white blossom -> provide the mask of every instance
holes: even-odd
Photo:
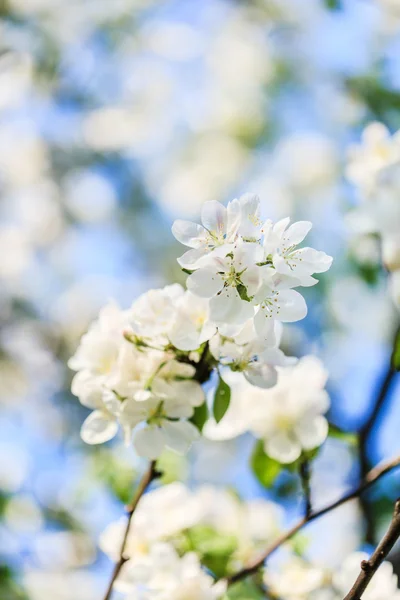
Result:
[[[384,561],[374,575],[363,595],[364,600],[400,600],[400,591],[398,588],[398,578],[393,572],[393,567],[390,562]],[[361,552],[355,552],[344,560],[339,569],[333,576],[333,587],[338,591],[338,598],[344,597],[350,590],[359,575],[361,568],[361,562],[369,558],[368,554]]]
[[[240,293],[241,288],[250,296],[255,294],[261,284],[259,268],[255,264],[262,259],[262,248],[257,244],[240,241],[235,244],[222,246],[197,263],[199,268],[187,278],[188,289],[193,293],[201,297],[210,298],[210,317],[216,324],[231,323],[243,323],[254,314],[254,310],[250,302],[242,300]]]
[[[178,284],[173,284],[160,289],[153,289],[140,296],[133,304],[129,312],[130,322],[133,332],[139,336],[147,339],[151,338],[155,343],[168,344],[168,334],[177,311],[176,304],[184,294],[183,288]]]
[[[192,552],[185,554],[181,559],[171,544],[159,543],[153,546],[148,555],[143,555],[131,560],[123,566],[121,576],[116,587],[126,594],[126,600],[172,600],[219,600],[225,592],[226,584],[223,580],[215,583],[212,577],[202,570],[199,560],[196,554]]]
[[[283,511],[279,505],[263,499],[256,499],[245,502],[241,501],[233,494],[226,490],[208,485],[199,488],[193,496],[197,504],[198,523],[209,525],[219,534],[226,534],[234,536],[236,540],[236,547],[232,559],[232,567],[236,569],[248,563],[255,557],[257,553],[275,540],[282,528],[283,520]]]
[[[352,145],[349,150],[348,163],[346,173],[348,179],[358,186],[363,193],[368,195],[374,192],[376,188],[377,176],[381,170],[399,161],[400,159],[400,135],[391,136],[389,130],[382,124],[378,122],[372,122],[364,130],[361,139],[361,144],[357,145]]]
[[[168,336],[172,344],[177,348],[184,351],[195,350],[200,347],[203,343],[211,339],[216,332],[216,325],[209,319],[209,302],[205,299],[186,291],[185,294],[178,299],[176,305],[176,313],[172,322]]]
[[[88,331],[82,338],[79,346],[74,356],[70,358],[68,364],[70,368],[76,371],[87,370],[97,375],[108,375],[113,368],[118,357],[124,325],[124,314],[115,303],[109,303],[100,311],[98,320],[90,327]]]
[[[202,404],[205,398],[200,384],[194,380],[195,370],[193,365],[176,360],[174,352],[152,346],[161,342],[170,343],[167,335],[176,316],[178,298],[184,298],[185,294],[180,286],[169,286],[162,290],[153,290],[138,301],[130,311],[122,311],[113,303],[100,312],[99,318],[82,338],[80,346],[68,364],[78,371],[72,382],[72,392],[79,397],[81,403],[93,410],[82,425],[81,434],[84,441],[90,444],[104,443],[114,437],[121,425],[126,440],[129,444],[134,430],[133,443],[138,454],[152,459],[158,457],[166,446],[184,454],[199,434],[198,429],[187,420],[193,415],[194,408]],[[131,342],[123,337],[129,323],[137,328],[138,342]]]
[[[315,273],[321,273],[327,271],[330,267],[333,259],[323,252],[308,247],[297,249],[298,244],[302,242],[311,229],[312,225],[309,221],[299,221],[289,226],[290,221],[289,217],[281,220],[274,225],[269,221],[263,226],[264,240],[263,244],[266,258],[272,256],[272,263],[277,273],[289,277],[293,277],[298,280],[302,286],[312,286],[319,282],[311,276]]]
[[[132,558],[142,554],[147,554],[154,543],[162,541],[171,541],[183,531],[196,524],[199,520],[200,515],[199,510],[201,508],[197,499],[183,483],[175,482],[155,489],[143,496],[133,516],[126,544],[125,553],[128,558]],[[126,519],[122,518],[116,522],[111,523],[101,535],[99,542],[100,548],[114,561],[118,560],[121,546],[126,527]]]
[[[258,336],[265,338],[271,331],[269,320],[292,322],[305,318],[307,311],[306,303],[295,287],[314,285],[317,281],[312,274],[326,272],[331,267],[332,259],[324,253],[307,247],[297,248],[312,227],[310,222],[293,223],[289,228],[289,219],[283,219],[274,225],[270,220],[261,225],[259,198],[253,194],[246,194],[238,200],[231,201],[226,209],[217,203],[213,203],[214,221],[219,223],[220,235],[212,234],[212,243],[205,244],[204,240],[208,234],[194,224],[183,226],[181,221],[173,223],[173,231],[179,241],[197,248],[184,255],[185,259],[177,260],[181,265],[192,271],[187,280],[188,289],[195,295],[209,299],[210,318],[218,327],[235,324],[244,324],[249,318],[254,318]],[[228,221],[227,215],[235,206],[235,227],[226,229]],[[189,236],[182,233],[184,229],[191,232]]]
[[[328,423],[324,415],[329,407],[329,398],[324,388],[327,378],[327,373],[318,359],[312,356],[305,356],[295,366],[277,367],[278,375],[277,385],[268,390],[246,384],[243,377],[242,382],[238,373],[232,373],[228,380],[233,379],[231,387],[232,393],[230,406],[218,426],[209,421],[204,430],[205,436],[214,439],[230,439],[249,430],[262,440],[267,454],[281,463],[291,463],[298,459],[303,451],[311,450],[320,446],[326,439],[328,432]]]
[[[275,570],[265,569],[263,578],[268,590],[275,596],[284,600],[307,600],[314,598],[313,593],[317,589],[322,587],[324,581],[325,573],[323,569],[314,565],[299,557],[293,557],[283,564],[280,569]]]
[[[133,517],[126,544],[125,554],[129,561],[143,555],[149,554],[153,545],[158,542],[167,542],[179,549],[183,534],[197,526],[206,526],[215,531],[216,537],[223,535],[231,536],[235,541],[235,547],[229,567],[233,569],[239,568],[256,556],[258,552],[275,539],[281,530],[283,521],[283,510],[275,503],[262,499],[257,499],[244,502],[227,490],[207,485],[202,486],[192,491],[181,483],[176,482],[151,491],[143,497]],[[109,525],[100,538],[100,548],[115,561],[118,557],[126,525],[125,518]]]
[[[269,397],[264,399],[263,404],[259,403],[252,419],[250,427],[253,432],[264,441],[264,449],[268,455],[283,463],[289,463],[299,458],[302,452],[316,448],[324,442],[328,433],[328,424],[326,418],[322,415],[329,409],[329,398],[324,388],[327,378],[327,374],[321,363],[316,357],[309,356],[300,359],[297,365],[280,370],[277,385],[266,393]]]
[[[217,247],[232,243],[236,240],[241,214],[240,204],[236,199],[228,204],[227,209],[217,201],[204,202],[202,209],[201,216],[202,226],[188,221],[178,220],[174,222],[172,229],[173,234],[179,242],[192,248],[177,260],[183,268],[191,269],[195,267],[199,260]]]
[[[263,388],[269,388],[276,384],[278,375],[275,367],[293,364],[294,359],[285,356],[283,352],[278,348],[281,336],[281,328],[277,322],[270,322],[272,329],[264,339],[257,336],[253,320],[249,320],[241,329],[221,328],[220,331],[224,331],[226,335],[220,333],[211,340],[210,349],[215,358],[224,366],[229,366],[232,371],[242,372],[247,380],[254,385]]]

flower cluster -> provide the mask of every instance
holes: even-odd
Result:
[[[225,206],[217,202],[208,202],[203,205],[201,226],[185,221],[176,221],[173,226],[173,235],[191,248],[178,260],[182,267],[190,271],[186,291],[178,284],[146,292],[126,311],[113,304],[106,306],[84,336],[69,366],[77,372],[72,383],[72,391],[82,404],[94,410],[84,422],[81,433],[85,442],[92,444],[102,443],[112,439],[120,426],[128,443],[132,438],[137,454],[152,459],[157,458],[166,446],[184,454],[199,434],[199,429],[191,421],[197,408],[204,404],[205,398],[201,384],[208,380],[214,368],[225,367],[242,374],[251,385],[260,388],[270,388],[276,384],[279,372],[296,362],[279,350],[282,322],[299,320],[305,316],[307,309],[304,299],[295,287],[314,285],[317,281],[312,274],[327,271],[333,260],[324,253],[310,248],[297,248],[312,226],[307,221],[290,224],[287,218],[273,225],[271,221],[261,222],[258,196],[247,194]],[[304,421],[311,412],[304,409]],[[310,428],[317,422],[312,415]]]
[[[213,578],[202,569],[198,557],[195,553],[190,552],[181,557],[177,553],[172,546],[168,544],[158,543],[152,547],[149,555],[137,557],[131,561],[129,576],[129,581],[125,581],[120,590],[126,594],[126,600],[169,600],[173,598],[177,600],[220,600],[224,594],[226,589],[226,583],[222,581],[215,583]]]
[[[192,492],[185,485],[176,482],[151,491],[143,497],[133,517],[125,547],[126,561],[117,579],[115,586],[120,592],[134,595],[137,585],[145,583],[152,587],[152,578],[159,567],[160,554],[169,558],[164,563],[175,586],[180,578],[182,587],[169,597],[196,598],[207,600],[216,597],[223,591],[222,578],[242,567],[278,536],[283,518],[282,509],[272,502],[264,500],[242,502],[232,493],[210,486],[203,486]],[[100,547],[113,559],[117,561],[126,524],[124,519],[110,525],[101,536]],[[186,595],[182,593],[190,583],[185,580],[191,570],[197,581],[197,586],[203,591]],[[200,568],[200,562],[222,580],[219,586],[211,586],[210,580]],[[170,590],[162,577],[160,584],[164,593]],[[175,573],[178,579],[175,583]]]
[[[252,431],[263,443],[266,454],[283,464],[295,462],[303,453],[319,447],[325,440],[328,434],[328,423],[324,415],[329,407],[329,396],[324,388],[327,380],[327,373],[319,359],[311,355],[301,358],[296,365],[284,368],[278,368],[278,382],[272,389],[264,390],[251,386],[241,378],[239,374],[232,374],[228,380],[232,385],[232,395],[229,409],[218,425],[209,421],[204,433],[213,439],[229,439],[247,431]]]
[[[69,360],[69,366],[78,372],[72,381],[72,391],[84,405],[94,410],[82,425],[81,435],[84,441],[90,444],[104,443],[114,437],[120,424],[129,443],[135,429],[134,446],[139,455],[151,458],[158,457],[166,445],[179,452],[186,452],[192,442],[198,435],[198,430],[189,420],[195,408],[204,402],[204,394],[200,384],[194,380],[196,369],[191,363],[177,360],[176,351],[170,351],[167,346],[148,346],[146,339],[161,345],[165,334],[165,323],[171,324],[168,318],[177,295],[184,296],[181,286],[171,286],[161,290],[152,290],[129,310],[123,311],[113,304],[106,306],[100,313],[99,318],[83,337],[75,355]],[[150,322],[146,338],[137,338],[133,332],[131,324],[139,331],[145,324],[147,318]]]
[[[347,556],[339,568],[335,571],[329,568],[324,568],[299,557],[293,557],[281,565],[277,571],[266,569],[264,573],[264,583],[273,597],[278,597],[284,600],[342,600],[352,587],[360,571],[361,562],[369,558],[367,554],[362,552],[354,552]],[[391,563],[384,561],[362,596],[367,600],[400,600],[400,591],[397,586],[398,579],[393,570]]]
[[[400,131],[392,136],[383,124],[375,122],[368,125],[363,132],[361,144],[350,147],[347,169],[347,177],[357,188],[362,203],[361,208],[355,211],[354,222],[365,232],[379,233],[382,241],[382,259],[390,274],[390,286],[395,303],[400,306],[400,203],[399,199],[400,189]]]
[[[223,335],[226,330],[239,332],[247,321],[252,321],[258,338],[270,346],[274,344],[275,321],[288,322],[298,321],[306,316],[307,308],[304,299],[294,288],[304,286],[312,286],[318,282],[312,274],[328,271],[333,259],[324,253],[308,247],[297,248],[311,229],[311,223],[303,221],[289,225],[290,220],[286,217],[274,225],[270,220],[264,221],[260,219],[260,202],[258,196],[246,193],[242,198],[231,201],[226,208],[218,202],[205,202],[202,211],[202,225],[180,220],[174,222],[172,231],[179,242],[192,248],[177,260],[182,267],[191,272],[187,282],[188,289],[198,296],[209,300],[210,318],[219,328]]]

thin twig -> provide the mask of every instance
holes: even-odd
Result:
[[[148,469],[143,476],[137,488],[134,496],[130,504],[126,506],[127,522],[122,542],[118,560],[114,567],[110,581],[103,600],[110,600],[114,584],[124,564],[128,559],[125,555],[125,551],[131,523],[133,515],[141,498],[153,480],[157,478],[160,475],[156,469],[156,461],[152,461],[150,464]]]
[[[371,434],[378,418],[384,405],[396,374],[396,370],[393,364],[393,358],[398,338],[400,334],[400,326],[396,332],[393,340],[391,357],[385,373],[377,392],[374,402],[372,404],[372,409],[365,423],[359,431],[358,438],[359,459],[360,469],[360,479],[363,479],[371,467],[369,457],[368,446]],[[365,536],[366,543],[374,544],[375,538],[375,527],[372,506],[366,497],[360,498],[360,503],[365,520],[366,527]]]
[[[358,497],[387,473],[400,466],[400,456],[390,461],[380,464],[371,470],[357,488],[341,497],[341,498],[321,509],[312,512],[307,516],[298,521],[292,528],[285,532],[271,545],[267,548],[265,552],[246,567],[237,572],[228,578],[228,584],[230,585],[242,580],[256,572],[273,553],[307,524],[324,515],[353,499]]]
[[[390,551],[400,536],[400,501],[399,498],[396,502],[392,519],[388,529],[386,533],[371,556],[369,560],[366,560],[361,563],[361,570],[359,576],[344,600],[360,600],[363,594],[379,567],[388,555]]]
[[[310,462],[307,460],[303,460],[300,465],[299,472],[303,491],[305,504],[305,516],[307,517],[311,514],[312,510],[311,495],[311,487],[310,485],[311,481],[311,477]]]

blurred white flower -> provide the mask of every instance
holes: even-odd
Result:
[[[329,407],[329,397],[324,388],[327,378],[327,373],[320,360],[312,356],[308,356],[299,360],[296,366],[279,370],[278,383],[274,388],[265,392],[264,403],[259,402],[257,408],[253,407],[254,412],[252,416],[250,427],[253,432],[264,441],[264,448],[266,453],[280,462],[285,463],[294,462],[303,452],[319,447],[326,439],[328,432],[328,423],[324,415]]]
[[[264,570],[264,583],[274,596],[287,600],[308,600],[314,597],[312,593],[323,585],[325,574],[324,570],[306,561],[299,557],[292,557],[289,561],[285,562],[279,570],[275,570],[268,568]]]
[[[372,122],[364,129],[360,145],[352,145],[349,149],[348,162],[346,173],[349,180],[359,187],[362,192],[368,195],[375,191],[377,176],[382,169],[396,163],[400,160],[400,139],[399,135],[391,136],[389,131],[383,124],[376,122]]]
[[[126,600],[133,600],[141,596],[145,597],[149,600],[169,600],[173,598],[177,600],[219,600],[225,592],[226,584],[223,580],[215,584],[213,578],[202,570],[198,557],[195,553],[188,553],[181,558],[170,544],[160,543],[153,546],[148,555],[138,557],[125,564],[116,587],[127,594]]]
[[[24,98],[30,87],[32,82],[32,60],[29,54],[16,54],[10,52],[0,56],[0,111],[8,108],[12,108],[19,104]]]
[[[30,569],[25,572],[23,578],[24,585],[28,592],[29,596],[33,600],[43,600],[43,598],[52,598],[52,600],[95,600],[98,596],[98,591],[95,577],[91,574],[83,571],[71,570],[36,570]]]
[[[280,174],[281,178],[291,186],[297,192],[309,193],[311,189],[316,189],[330,185],[335,181],[338,171],[338,159],[337,152],[330,138],[314,132],[306,132],[295,134],[283,139],[278,146],[273,157],[273,172]]]
[[[141,554],[147,554],[153,543],[172,539],[183,531],[197,523],[199,518],[199,512],[202,508],[197,499],[183,483],[175,482],[155,489],[143,496],[133,517],[126,544],[126,556],[131,558]],[[118,559],[126,525],[126,519],[124,518],[116,522],[110,524],[102,534],[99,541],[100,548],[113,560]]]
[[[328,432],[328,423],[324,415],[329,407],[329,397],[324,388],[327,380],[327,373],[319,359],[311,355],[302,358],[294,367],[277,367],[278,375],[277,385],[270,389],[264,389],[246,384],[229,375],[228,382],[232,381],[232,394],[230,406],[218,426],[210,422],[203,432],[212,439],[230,439],[249,430],[264,442],[264,449],[267,454],[281,463],[291,463],[298,459],[303,451],[311,450],[320,446],[326,439]]]
[[[84,222],[96,222],[105,220],[111,216],[116,207],[116,193],[111,182],[104,176],[91,170],[77,170],[69,173],[63,180],[62,184],[65,191],[65,203],[70,213],[76,218]]]
[[[393,572],[393,568],[390,562],[384,561],[375,574],[363,595],[366,600],[400,600],[400,591],[397,586],[398,580],[397,576]],[[355,552],[346,558],[339,569],[333,576],[333,587],[337,590],[339,598],[347,594],[356,580],[361,570],[361,561],[370,559],[367,553],[359,552]]]

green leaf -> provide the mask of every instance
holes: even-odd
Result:
[[[400,371],[400,331],[399,331],[396,337],[393,349],[392,358],[392,366],[395,370]]]
[[[215,392],[213,407],[213,414],[215,419],[218,424],[225,414],[228,409],[230,403],[231,393],[230,387],[226,383],[219,375],[219,382]]]
[[[308,548],[309,548],[310,543],[310,539],[305,535],[301,533],[299,533],[294,536],[293,537],[290,542],[292,547],[293,552],[299,556],[303,556]]]
[[[262,600],[266,597],[261,588],[257,586],[255,582],[249,578],[246,580],[238,583],[229,588],[227,594],[224,598],[231,600]]]
[[[186,531],[187,550],[195,551],[200,556],[202,564],[212,571],[218,577],[223,577],[227,575],[229,562],[238,545],[238,541],[235,536],[217,531],[212,527],[208,525],[197,525]]]
[[[209,416],[208,406],[206,401],[201,406],[195,407],[193,415],[190,420],[199,430],[201,432]]]
[[[192,270],[185,268],[180,269],[185,273],[189,275],[191,275],[193,272],[194,274],[194,270]]]
[[[332,438],[338,439],[352,446],[356,446],[358,442],[358,437],[356,433],[343,431],[335,425],[329,422],[329,431],[328,435]]]
[[[247,293],[247,288],[242,284],[238,284],[236,287],[238,293],[241,299],[245,301],[250,302],[251,300]]]
[[[341,4],[341,0],[325,0],[325,4],[328,9],[331,10],[341,10],[342,6]]]
[[[277,477],[283,468],[281,464],[264,453],[262,440],[258,440],[254,448],[251,458],[251,467],[257,479],[264,487],[269,488],[273,485]]]

